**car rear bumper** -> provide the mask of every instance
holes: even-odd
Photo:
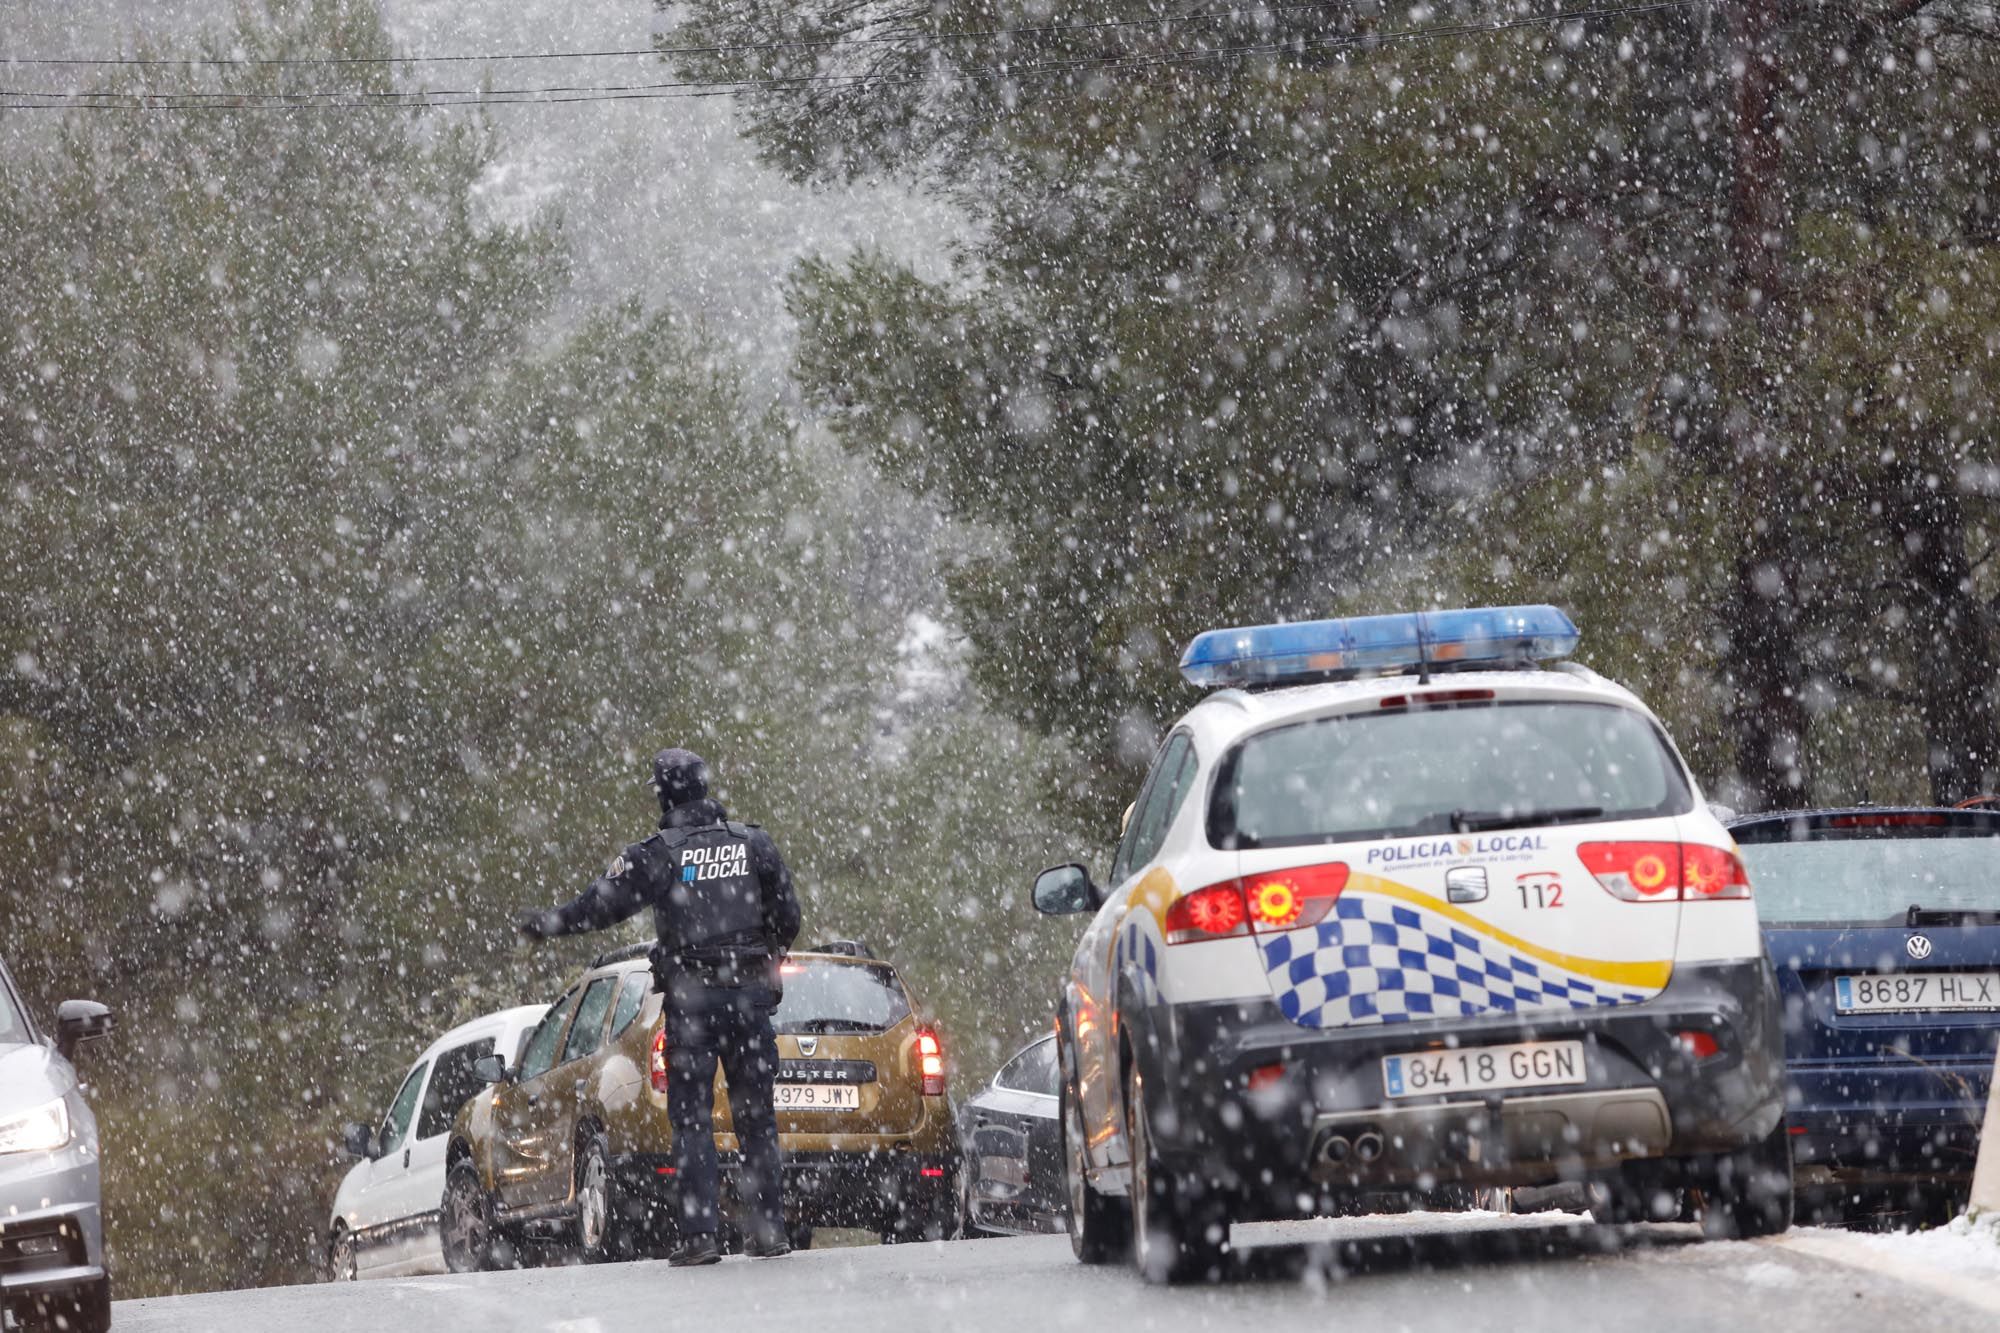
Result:
[[[1285,1018],[1272,1000],[1183,1005],[1162,1011],[1171,1033],[1132,1035],[1153,1088],[1165,1088],[1172,1104],[1152,1117],[1155,1141],[1170,1160],[1227,1164],[1242,1187],[1269,1180],[1277,1197],[1308,1183],[1329,1188],[1392,1188],[1446,1181],[1523,1186],[1580,1178],[1624,1160],[1732,1151],[1767,1137],[1783,1117],[1784,1077],[1777,993],[1768,962],[1758,959],[1729,964],[1679,965],[1667,989],[1647,1002],[1624,1006],[1326,1030],[1307,1029]],[[1561,1039],[1584,1042],[1586,1078],[1579,1085],[1390,1099],[1384,1089],[1381,1062],[1386,1055]],[[1676,1032],[1707,1032],[1719,1053],[1697,1064],[1681,1052]],[[1365,1162],[1357,1151],[1331,1161],[1334,1139],[1345,1139],[1350,1149],[1369,1134],[1381,1136],[1380,1154]]]
[[[1866,1061],[1796,1063],[1787,1070],[1791,1086],[1787,1118],[1801,1183],[1841,1183],[1968,1182],[1976,1161],[1982,1118],[1993,1072],[1992,1059],[1908,1063],[1889,1057]]]
[[[1062,1210],[1016,1201],[1001,1201],[975,1197],[971,1202],[969,1224],[981,1231],[1017,1235],[1047,1234],[1066,1230],[1066,1215]]]
[[[782,1162],[784,1210],[790,1220],[809,1225],[878,1229],[910,1216],[940,1217],[956,1208],[959,1162],[956,1154],[885,1150],[881,1152],[787,1153]],[[678,1198],[678,1182],[667,1154],[631,1154],[611,1164],[625,1189],[657,1205],[669,1205]],[[741,1168],[740,1154],[722,1151],[717,1162],[727,1191]]]

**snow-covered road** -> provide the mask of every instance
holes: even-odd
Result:
[[[121,1303],[116,1310],[119,1333],[383,1333],[492,1333],[497,1330],[586,1333],[674,1329],[779,1333],[915,1333],[919,1330],[1002,1330],[1019,1333],[1203,1330],[1411,1330],[1415,1333],[1624,1333],[1635,1329],[1848,1331],[1991,1330],[2000,1316],[2000,1273],[1961,1265],[1919,1243],[1878,1245],[1834,1233],[1801,1230],[1773,1242],[1704,1244],[1689,1226],[1648,1227],[1620,1235],[1560,1216],[1418,1215],[1241,1229],[1251,1255],[1246,1274],[1223,1286],[1151,1289],[1123,1268],[1087,1269],[1075,1264],[1062,1237],[820,1250],[762,1263],[733,1258],[714,1268],[678,1272],[656,1262],[215,1294]]]

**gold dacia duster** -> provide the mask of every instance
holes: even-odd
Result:
[[[453,1272],[517,1264],[524,1246],[553,1244],[592,1260],[648,1254],[671,1242],[678,1213],[667,1104],[666,1031],[643,944],[604,954],[554,1003],[511,1069],[496,1054],[477,1067],[490,1086],[467,1103],[452,1128],[440,1222],[444,1253]],[[869,1229],[888,1242],[947,1236],[956,1229],[960,1156],[937,1030],[919,1019],[897,970],[848,941],[790,955],[782,965],[784,994],[774,1016],[780,1062],[775,1092],[784,1174],[785,1212],[794,1248],[809,1246],[815,1225]],[[718,1072],[712,1113],[724,1184],[724,1242],[734,1240],[732,1180],[739,1160],[723,1078]]]

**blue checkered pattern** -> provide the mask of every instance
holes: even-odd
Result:
[[[1305,1026],[1320,1028],[1396,1023],[1488,1013],[1584,1008],[1642,1002],[1652,995],[1602,983],[1516,953],[1496,940],[1462,928],[1447,918],[1381,895],[1362,892],[1343,895],[1323,923],[1259,941],[1272,990],[1286,1016]]]
[[[1142,998],[1150,1002],[1157,992],[1158,964],[1158,946],[1154,939],[1145,932],[1137,920],[1128,920],[1118,936],[1116,967],[1121,974],[1127,963],[1136,963],[1143,978],[1143,984],[1148,993]]]

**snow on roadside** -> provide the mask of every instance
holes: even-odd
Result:
[[[2000,1214],[1986,1214],[1975,1221],[1963,1214],[1945,1226],[1928,1230],[1880,1234],[1851,1232],[1841,1233],[1849,1240],[1879,1255],[1884,1260],[1914,1264],[1946,1270],[1967,1277],[1978,1277],[2000,1282]]]

